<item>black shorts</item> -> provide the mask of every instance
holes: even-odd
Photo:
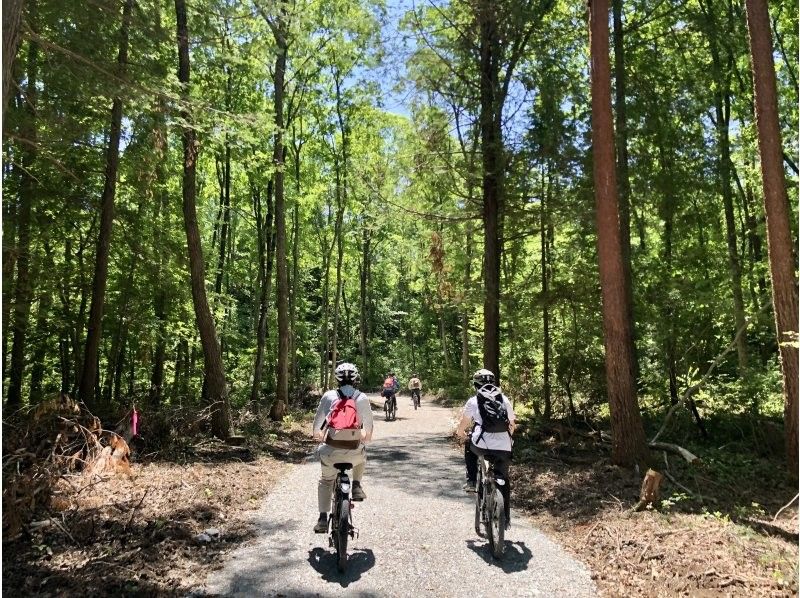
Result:
[[[486,456],[487,458],[501,462],[512,462],[512,452],[503,450],[487,449],[477,447],[474,443],[470,442],[469,444],[471,452],[479,456]]]

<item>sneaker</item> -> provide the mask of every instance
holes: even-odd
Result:
[[[365,500],[366,496],[364,492],[360,482],[354,481],[352,489],[352,501],[361,501]]]
[[[477,491],[476,488],[476,482],[467,481],[463,486],[463,490],[468,493],[474,493]]]
[[[327,533],[328,529],[328,517],[327,513],[321,513],[317,522],[314,527],[314,533]]]

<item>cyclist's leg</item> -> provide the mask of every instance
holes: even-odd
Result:
[[[469,437],[465,443],[465,454],[466,476],[468,482],[474,485],[477,481],[478,465],[478,456],[472,450],[472,444]]]
[[[352,477],[354,482],[358,482],[360,483],[363,478],[366,462],[366,447],[362,445],[360,448],[347,452],[352,454],[347,461],[353,463]]]
[[[503,496],[504,502],[506,521],[510,523],[510,509],[511,483],[509,473],[509,468],[511,461],[510,455],[498,459],[495,463],[495,470],[506,482],[501,488],[501,492]]]
[[[334,462],[338,462],[334,457],[336,450],[328,445],[322,445],[318,451],[320,459],[321,469],[321,475],[318,484],[318,507],[320,513],[327,513],[329,510],[336,476],[338,472],[333,466]]]

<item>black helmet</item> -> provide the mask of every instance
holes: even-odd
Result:
[[[339,386],[350,384],[354,385],[360,383],[360,376],[356,366],[352,363],[344,362],[337,366],[335,370],[334,375]]]
[[[478,369],[473,375],[473,383],[476,389],[478,389],[483,386],[487,384],[492,384],[492,385],[496,383],[495,375],[490,371],[486,369]]]

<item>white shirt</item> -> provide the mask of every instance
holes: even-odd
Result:
[[[367,396],[357,389],[354,395],[356,409],[364,431],[368,434],[373,431],[373,419],[370,402]],[[316,414],[313,426],[313,430],[319,430],[325,421],[333,406],[339,400],[339,395],[337,389],[333,389],[326,392],[321,398]]]
[[[483,432],[482,437],[482,418],[479,411],[477,397],[473,395],[464,406],[464,415],[471,418],[475,421],[476,425],[472,433],[472,443],[479,448],[490,450],[512,451],[512,442],[511,435],[507,432]],[[516,420],[512,404],[505,395],[502,395],[504,404],[510,421]]]

